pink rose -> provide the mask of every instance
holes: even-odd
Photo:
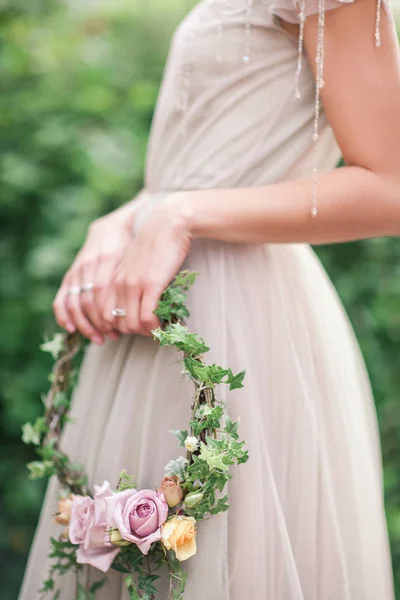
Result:
[[[159,492],[163,493],[167,503],[169,507],[174,507],[181,503],[184,493],[180,485],[179,477],[175,476],[165,476],[162,481],[159,490]]]
[[[76,544],[78,545],[83,543],[85,536],[92,522],[94,513],[94,500],[88,496],[83,496],[75,495],[72,502],[69,529],[69,538],[72,544]]]
[[[71,513],[71,519],[69,529],[69,537],[71,542],[80,546],[77,552],[77,562],[80,564],[89,564],[98,569],[104,572],[108,571],[114,559],[121,550],[111,543],[108,531],[109,527],[106,520],[106,498],[113,495],[109,484],[106,480],[101,487],[95,485],[95,494],[93,500],[88,497],[76,496],[73,501]]]
[[[115,525],[118,529],[123,539],[135,543],[139,548],[143,554],[147,554],[152,543],[161,540],[161,527],[166,520],[168,513],[168,506],[162,493],[151,490],[142,490],[138,492],[135,490],[128,490],[116,494],[111,498],[107,498],[107,504]]]

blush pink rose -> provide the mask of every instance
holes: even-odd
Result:
[[[82,544],[87,532],[93,521],[94,509],[94,500],[88,496],[83,496],[75,495],[72,502],[69,529],[69,538],[72,544],[78,545]]]
[[[113,495],[109,484],[106,480],[101,487],[95,485],[95,494],[93,500],[88,497],[76,496],[73,501],[71,512],[71,519],[69,529],[69,535],[70,541],[74,544],[80,544],[77,553],[77,562],[80,564],[88,564],[104,572],[108,571],[114,559],[121,549],[116,547],[110,542],[110,537],[108,532],[109,528],[106,518],[106,504],[105,500]]]
[[[120,533],[122,538],[136,544],[143,554],[147,554],[152,543],[161,540],[161,528],[167,518],[168,512],[168,506],[162,493],[151,490],[142,490],[138,492],[134,490],[126,490],[126,491],[118,493],[107,499],[107,505],[113,520]]]

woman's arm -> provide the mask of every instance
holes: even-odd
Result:
[[[400,235],[400,62],[398,45],[394,29],[383,15],[381,25],[382,45],[379,49],[374,46],[373,27],[375,16],[375,0],[358,0],[354,3],[327,12],[325,18],[325,86],[321,93],[327,115],[348,166],[318,176],[318,214],[316,218],[311,217],[313,179],[309,178],[248,189],[190,191],[172,194],[156,208],[141,228],[119,264],[102,314],[109,327],[127,333],[149,333],[159,323],[153,312],[162,292],[179,269],[188,251],[193,236],[245,243],[288,242],[324,243],[386,235]],[[317,33],[317,16],[308,18],[305,33],[306,48],[313,65]],[[126,309],[126,317],[115,319],[111,316],[113,307]]]
[[[250,189],[210,190],[187,192],[171,195],[164,208],[168,219],[183,220],[193,236],[238,242],[306,242],[314,244],[352,240],[380,236],[400,236],[400,58],[396,30],[383,13],[381,19],[381,48],[375,48],[372,23],[375,23],[375,0],[359,0],[352,4],[344,5],[337,9],[327,11],[325,17],[325,54],[324,75],[325,85],[321,92],[324,108],[344,157],[347,166],[318,175],[318,217],[311,218],[313,177]],[[307,19],[305,29],[305,43],[311,66],[315,65],[318,18],[316,14]]]

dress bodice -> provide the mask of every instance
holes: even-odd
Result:
[[[308,63],[304,59],[300,84],[302,93],[300,99],[295,97],[295,77],[297,58],[297,44],[295,39],[282,28],[263,0],[253,0],[250,14],[246,0],[201,0],[185,18],[174,34],[154,117],[147,156],[146,185],[150,192],[223,187],[250,187],[311,174],[313,161],[314,78]],[[340,156],[339,148],[322,112],[320,118],[320,143],[318,165],[319,170],[334,168]]]

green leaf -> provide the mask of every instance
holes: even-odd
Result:
[[[202,441],[200,445],[201,449],[199,457],[207,463],[210,469],[218,469],[224,471],[229,469],[229,465],[225,463],[226,459],[226,456],[216,451],[209,449]]]
[[[136,485],[134,477],[128,474],[128,473],[125,469],[120,472],[118,485],[117,487],[117,491],[119,492],[124,491],[128,489],[132,489],[136,487]]]
[[[178,477],[183,480],[185,479],[186,471],[189,461],[180,455],[177,459],[168,462],[165,468],[165,472],[166,476],[172,476],[174,475]]]
[[[42,588],[40,589],[40,593],[43,593],[48,591],[52,591],[54,590],[55,582],[53,578],[50,577],[42,582]]]
[[[90,600],[95,600],[95,595],[98,590],[104,587],[105,583],[107,582],[107,578],[106,577],[94,583],[90,586],[89,590],[90,596]]]
[[[224,412],[222,406],[218,405],[211,408],[207,406],[201,407],[196,415],[199,414],[199,418],[190,422],[190,425],[193,430],[193,434],[197,436],[203,431],[209,429],[220,429],[220,420]]]
[[[88,600],[87,594],[85,589],[82,584],[79,583],[76,597],[76,600]]]
[[[27,464],[27,467],[30,472],[28,477],[31,479],[39,479],[44,477],[48,477],[54,474],[55,468],[52,462],[46,461],[34,461]]]
[[[209,350],[202,338],[196,334],[191,333],[188,328],[178,323],[170,325],[165,331],[159,328],[153,331],[154,338],[158,340],[161,346],[174,346],[180,350],[187,353],[197,355],[203,354]]]
[[[47,340],[40,345],[40,349],[44,352],[50,353],[55,361],[59,356],[63,350],[65,346],[65,333],[56,333],[52,340]]]
[[[55,396],[53,402],[54,408],[57,409],[61,407],[68,407],[70,403],[70,401],[67,393],[63,392],[58,392]]]
[[[229,388],[231,391],[235,389],[238,389],[243,387],[243,381],[246,373],[245,369],[239,373],[235,375],[232,372],[229,368],[227,384],[228,383],[229,384]]]
[[[228,415],[226,419],[224,431],[226,433],[236,440],[238,439],[238,430],[240,422],[240,419],[235,420],[237,421],[232,421]]]
[[[228,494],[223,497],[218,499],[216,504],[212,507],[209,509],[210,514],[215,515],[219,513],[224,512],[229,509],[228,498]]]
[[[184,447],[185,445],[185,441],[188,436],[188,430],[170,430],[170,434],[171,432],[176,437],[178,441],[180,446]]]
[[[25,423],[22,427],[22,441],[26,444],[33,444],[39,446],[41,439],[41,434],[33,424],[29,423]]]

